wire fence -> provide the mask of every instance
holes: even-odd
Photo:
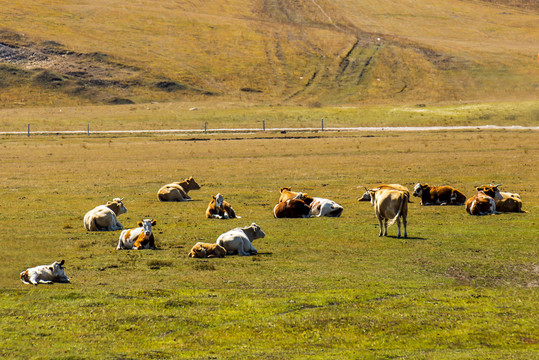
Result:
[[[509,126],[489,125],[467,126],[398,126],[376,127],[325,127],[322,119],[319,127],[285,127],[267,128],[263,120],[261,128],[218,128],[212,129],[208,127],[208,123],[205,122],[203,128],[197,129],[156,129],[134,130],[93,130],[88,123],[85,130],[32,130],[31,124],[27,125],[26,131],[0,131],[0,135],[25,135],[28,137],[42,135],[105,135],[109,134],[114,135],[146,134],[206,134],[229,133],[279,132],[283,133],[290,132],[393,132],[445,131],[472,130],[524,130],[539,131],[539,126],[521,126],[515,125]]]

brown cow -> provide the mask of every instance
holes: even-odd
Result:
[[[192,190],[198,190],[201,188],[191,176],[190,178],[183,180],[185,181],[171,183],[163,186],[158,192],[158,200],[165,202],[171,202],[192,201],[192,200],[187,193]]]
[[[209,243],[197,242],[193,247],[190,252],[188,256],[196,258],[217,257],[221,258],[226,256],[226,252],[227,252],[225,248],[215,243]]]
[[[370,192],[371,203],[375,210],[375,214],[379,222],[380,230],[379,236],[387,236],[387,232],[388,220],[390,227],[396,220],[398,228],[398,232],[397,236],[399,239],[401,235],[400,224],[400,218],[402,218],[404,229],[404,237],[407,237],[407,228],[408,194],[401,190],[389,189],[371,189]]]
[[[216,195],[212,196],[212,200],[210,202],[206,211],[206,217],[209,218],[226,219],[241,218],[240,216],[236,216],[235,212],[231,206],[228,202],[224,201],[223,195],[219,193]]]
[[[311,209],[303,200],[297,199],[289,199],[284,202],[280,202],[275,206],[273,210],[273,214],[275,218],[305,218],[309,217]]]
[[[450,186],[430,186],[426,184],[417,183],[414,188],[413,196],[421,198],[421,205],[463,205],[466,201],[466,196],[461,192]]]
[[[519,212],[526,213],[522,209],[522,202],[519,194],[506,192],[500,192],[502,199],[496,201],[496,210],[502,212]]]

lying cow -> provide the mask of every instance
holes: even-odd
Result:
[[[467,200],[465,204],[466,210],[469,214],[474,215],[491,215],[496,214],[496,204],[494,199],[483,191],[478,191],[478,193]]]
[[[43,265],[31,268],[28,269],[20,273],[20,278],[23,283],[36,285],[41,284],[53,284],[54,282],[63,283],[69,283],[70,281],[66,275],[63,268],[64,260],[59,261],[61,262],[56,261],[50,265]]]
[[[421,198],[421,205],[463,205],[466,201],[466,196],[461,192],[450,186],[430,186],[426,184],[417,183],[414,188],[413,196]]]
[[[526,213],[522,209],[522,202],[519,194],[506,192],[500,192],[502,199],[496,201],[496,211],[503,212],[519,212]]]
[[[127,249],[155,249],[155,242],[152,230],[152,226],[156,226],[156,220],[148,219],[144,219],[138,222],[138,227],[133,229],[123,230],[120,235],[118,244],[116,250]]]
[[[114,198],[112,201],[108,201],[106,205],[101,205],[96,207],[85,214],[84,221],[84,225],[87,231],[114,231],[123,229],[123,225],[118,221],[117,217],[122,214],[126,213],[127,211],[122,201],[124,199]]]
[[[227,252],[225,248],[217,244],[205,243],[201,242],[197,242],[193,247],[189,253],[189,257],[198,258],[203,258],[218,257],[220,258],[225,257]]]
[[[299,199],[290,199],[283,202],[281,202],[276,205],[273,210],[273,214],[275,218],[305,218],[310,217],[311,209],[303,200]]]
[[[408,188],[402,185],[398,184],[381,184],[371,189],[373,190],[377,190],[386,189],[403,191],[408,197],[409,200],[410,198],[410,194]],[[365,193],[361,196],[363,197],[358,198],[358,201],[371,201],[370,191],[369,189],[365,187]]]
[[[300,199],[304,201],[310,208],[309,217],[319,217],[323,216],[330,217],[340,217],[343,211],[343,207],[332,200],[316,197],[311,197],[307,195],[299,192],[295,199]]]
[[[158,192],[158,200],[165,202],[173,202],[192,201],[188,194],[189,191],[194,190],[198,190],[201,188],[191,176],[190,178],[183,180],[185,181],[171,183],[163,186]]]
[[[206,217],[208,218],[227,219],[240,218],[242,217],[236,216],[235,212],[231,206],[228,202],[224,201],[224,197],[219,193],[216,195],[212,196],[212,200],[210,202],[206,211]]]
[[[253,223],[248,227],[240,228],[236,228],[220,235],[217,240],[216,243],[226,249],[227,254],[237,254],[245,256],[257,254],[257,249],[251,244],[255,239],[264,238],[265,234],[257,224]]]
[[[371,203],[375,210],[375,214],[379,222],[380,230],[379,236],[387,236],[387,232],[388,220],[390,227],[396,220],[398,228],[398,232],[397,237],[400,238],[401,234],[400,219],[402,218],[404,229],[404,237],[407,237],[407,216],[409,196],[405,191],[390,189],[371,189],[370,192]]]

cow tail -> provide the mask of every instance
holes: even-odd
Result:
[[[402,213],[404,208],[404,206],[406,206],[409,200],[409,196],[405,193],[403,193],[403,200],[402,200],[398,211],[395,217],[389,221],[388,226],[389,226],[393,225]]]

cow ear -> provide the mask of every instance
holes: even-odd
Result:
[[[214,195],[211,196],[213,197],[211,198],[216,199],[216,196]]]
[[[153,220],[151,223],[152,226],[155,226],[157,222],[156,220]]]
[[[53,271],[53,267],[49,267],[50,270]]]
[[[476,190],[479,191],[481,190],[481,187],[476,187]]]
[[[114,202],[109,201],[108,200],[106,205],[109,205],[113,203]]]
[[[140,221],[136,223],[138,224],[137,225],[140,227],[142,227],[143,223]]]
[[[64,264],[65,261],[62,259],[59,264],[61,265],[65,265]]]

